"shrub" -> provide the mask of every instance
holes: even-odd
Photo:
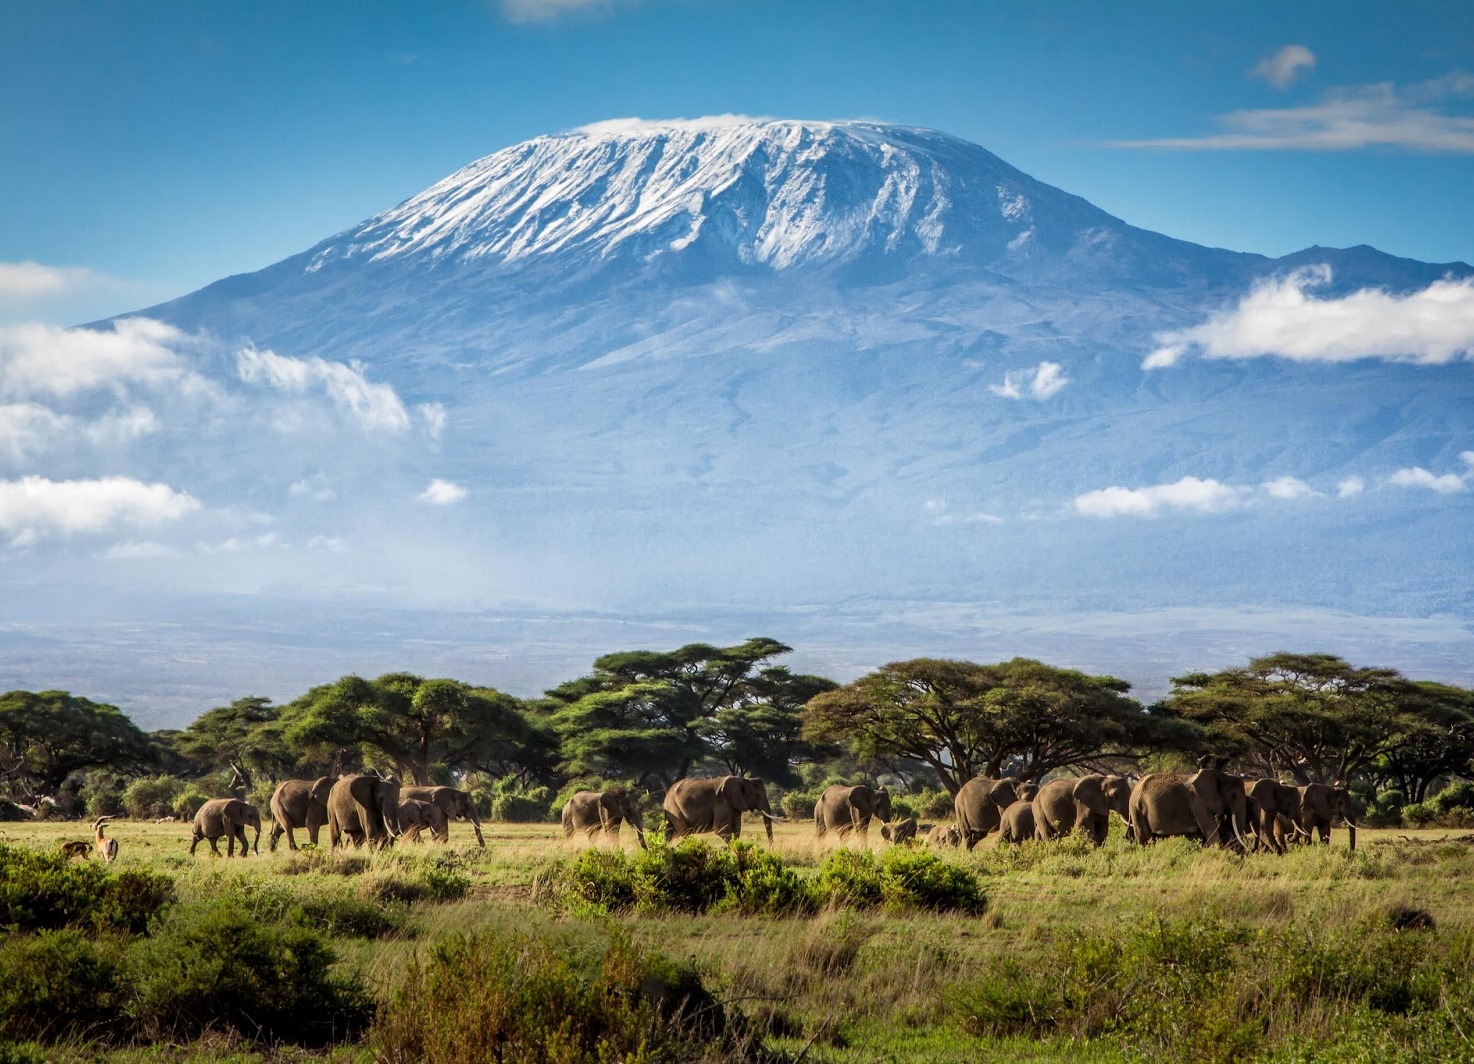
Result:
[[[70,861],[58,853],[44,853],[23,848],[0,845],[0,926],[12,926],[22,930],[57,929],[67,927],[122,930],[139,934],[174,897],[173,880],[151,873],[130,871],[114,874],[98,863]]]
[[[26,821],[31,819],[30,814],[8,798],[0,798],[0,822]]]
[[[371,1031],[371,1045],[378,1060],[432,1060],[446,1064],[493,1060],[533,1063],[576,1060],[685,1061],[715,1058],[734,1033],[724,1009],[706,990],[697,975],[635,945],[625,936],[617,934],[598,958],[585,959],[545,938],[518,934],[503,936],[486,934],[445,940],[408,965]]]
[[[128,1011],[141,1033],[151,1038],[192,1039],[207,1030],[233,1031],[250,1038],[322,1045],[351,1034],[367,1022],[370,1010],[365,992],[357,980],[335,977],[329,972],[335,955],[319,932],[287,923],[258,920],[233,899],[175,910],[152,939],[137,943],[129,959],[134,988]]]
[[[1403,822],[1412,827],[1436,826],[1462,828],[1474,826],[1474,783],[1459,781],[1450,785],[1436,795],[1422,802],[1406,805],[1402,810]]]
[[[821,896],[832,898],[837,905],[860,909],[882,907],[897,911],[921,908],[937,911],[956,911],[976,916],[986,910],[987,898],[974,874],[963,866],[944,861],[935,854],[919,849],[903,847],[889,849],[879,857],[868,851],[839,850],[829,856],[820,870],[818,888]]]
[[[173,776],[159,775],[135,779],[123,791],[122,804],[130,818],[151,820],[176,815],[177,796],[187,788],[185,782]]]
[[[114,948],[91,942],[76,930],[59,930],[30,935],[15,935],[0,941],[0,1038],[54,1040],[88,1039],[110,1034],[108,1023],[116,1016],[121,993],[120,968]]]
[[[409,920],[409,905],[401,903],[387,903],[370,901],[353,894],[316,893],[302,900],[292,913],[292,917],[301,925],[314,928],[327,935],[375,939],[403,932]]]
[[[941,789],[892,794],[892,803],[893,815],[898,818],[910,817],[919,820],[933,820],[952,817],[954,810],[954,799],[950,793]]]
[[[210,800],[210,796],[192,785],[181,790],[175,797],[169,814],[187,821],[192,821],[199,808]],[[268,807],[262,805],[263,810]]]
[[[83,805],[87,818],[94,819],[103,816],[115,816],[124,811],[122,790],[115,778],[90,780],[79,789],[78,796]]]
[[[549,787],[538,787],[523,791],[508,791],[499,793],[494,797],[491,807],[491,819],[501,822],[514,823],[540,823],[552,820],[554,792]]]

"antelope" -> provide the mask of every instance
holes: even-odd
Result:
[[[61,851],[67,858],[90,858],[94,843],[83,840],[75,841],[65,841],[60,844]]]
[[[104,824],[113,816],[101,816],[94,823],[94,846],[98,855],[104,862],[111,863],[117,856],[119,845],[116,839],[106,838],[104,834]]]

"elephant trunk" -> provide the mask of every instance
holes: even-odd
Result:
[[[255,853],[259,856],[259,839],[261,832],[261,828],[259,820],[254,824],[255,834],[253,840],[253,848]]]
[[[1356,847],[1356,839],[1357,825],[1348,818],[1344,818],[1347,826],[1349,847],[1350,851],[1354,851]]]

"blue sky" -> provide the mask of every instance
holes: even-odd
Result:
[[[1279,255],[1311,244],[1371,244],[1393,253],[1431,261],[1474,260],[1474,8],[1469,3],[937,3],[836,0],[478,0],[462,3],[100,2],[2,0],[0,17],[0,135],[6,165],[0,166],[0,320],[75,321],[137,307],[276,261],[401,200],[470,160],[531,136],[617,116],[670,117],[729,112],[807,118],[864,117],[939,128],[978,142],[1027,172],[1084,197],[1137,225],[1204,243]]]

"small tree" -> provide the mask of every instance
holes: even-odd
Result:
[[[35,795],[53,795],[71,773],[88,768],[107,767],[119,772],[144,768],[150,761],[151,750],[148,738],[120,709],[61,691],[13,691],[0,696],[0,773],[12,797],[28,800]]]

